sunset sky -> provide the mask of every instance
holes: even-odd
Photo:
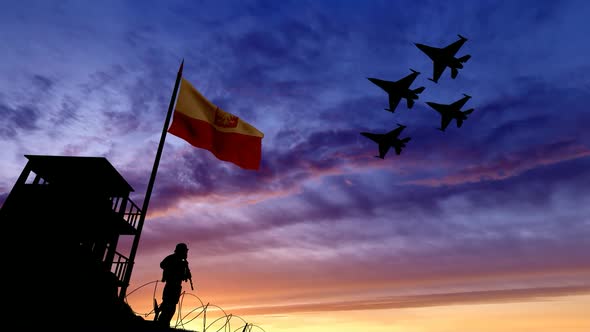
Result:
[[[209,151],[192,147],[177,136],[168,135],[133,270],[128,302],[138,314],[149,313],[154,295],[159,302],[161,290],[159,262],[180,242],[187,242],[195,287],[183,303],[183,313],[207,302],[258,326],[251,331],[285,332],[590,332],[590,111],[590,44],[588,40],[590,9],[589,1],[224,1],[83,1],[4,1],[0,2],[0,202],[5,200],[26,162],[26,154],[106,157],[134,188],[133,200],[141,207],[180,62],[184,59],[184,78],[216,105],[250,123],[264,133],[260,171],[245,170],[215,158]],[[457,33],[469,38],[456,55],[472,55],[455,80],[447,69],[437,84],[431,82],[433,62],[412,43],[443,47],[457,40]],[[411,110],[402,100],[395,113],[386,112],[387,94],[366,79],[399,80],[413,68],[421,73],[411,87],[427,87]],[[424,102],[452,103],[464,93],[472,96],[464,108],[476,108],[460,129],[452,122],[444,133],[439,131],[440,116]],[[399,156],[392,149],[384,159],[375,158],[378,146],[359,132],[386,133],[398,123],[408,126],[401,135],[413,138]],[[197,319],[183,327],[203,331]]]

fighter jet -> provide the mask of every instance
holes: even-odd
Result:
[[[425,102],[435,110],[441,115],[441,128],[436,128],[444,132],[446,128],[453,119],[455,119],[457,127],[459,128],[463,125],[463,121],[467,119],[467,115],[471,114],[475,110],[472,108],[465,111],[460,110],[463,105],[472,97],[464,93],[464,97],[450,104],[440,104],[432,102]]]
[[[401,139],[397,138],[406,126],[399,124],[398,123],[398,127],[385,134],[370,133],[366,132],[361,132],[361,136],[362,135],[372,140],[378,144],[379,148],[379,155],[374,157],[383,159],[391,147],[394,147],[397,155],[401,155],[400,154],[402,150],[411,139],[412,138],[408,137]]]
[[[419,98],[417,95],[424,91],[425,87],[420,87],[416,89],[412,90],[409,87],[420,73],[410,68],[411,74],[407,75],[407,76],[396,81],[389,81],[372,78],[367,79],[378,86],[388,93],[389,97],[389,108],[384,109],[393,113],[394,113],[397,106],[401,100],[403,98],[407,100],[407,106],[410,110],[414,104],[414,100]]]
[[[433,61],[433,78],[428,79],[436,83],[437,83],[442,74],[447,67],[451,68],[451,76],[454,80],[458,74],[458,69],[463,69],[463,64],[469,60],[471,56],[466,55],[456,59],[455,55],[458,51],[467,40],[464,36],[458,35],[460,39],[442,48],[428,46],[423,44],[415,43],[415,45]]]

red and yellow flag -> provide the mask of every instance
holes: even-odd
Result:
[[[203,96],[186,80],[182,78],[180,90],[171,125],[168,132],[185,140],[193,146],[209,150],[220,160],[231,162],[242,168],[255,170],[259,169],[261,158],[261,142],[264,134],[251,125],[245,122],[236,116],[226,112],[213,104]]]

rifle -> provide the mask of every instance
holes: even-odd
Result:
[[[188,280],[190,281],[191,290],[194,290],[192,278],[192,275],[190,269],[188,265],[188,261],[186,261],[186,267],[188,276]]]

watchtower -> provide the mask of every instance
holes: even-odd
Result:
[[[121,236],[137,237],[137,225],[142,211],[129,197],[134,190],[105,157],[50,156],[46,155],[24,155],[29,159],[0,210],[0,224],[4,238],[1,254],[10,271],[19,276],[17,284],[25,289],[32,283],[51,281],[46,287],[55,287],[57,296],[63,297],[64,293],[71,294],[73,299],[77,291],[82,296],[84,289],[100,289],[108,279],[115,285],[118,296],[124,281],[131,279],[126,274],[131,272],[128,257],[117,250]],[[82,289],[68,289],[78,287]]]

